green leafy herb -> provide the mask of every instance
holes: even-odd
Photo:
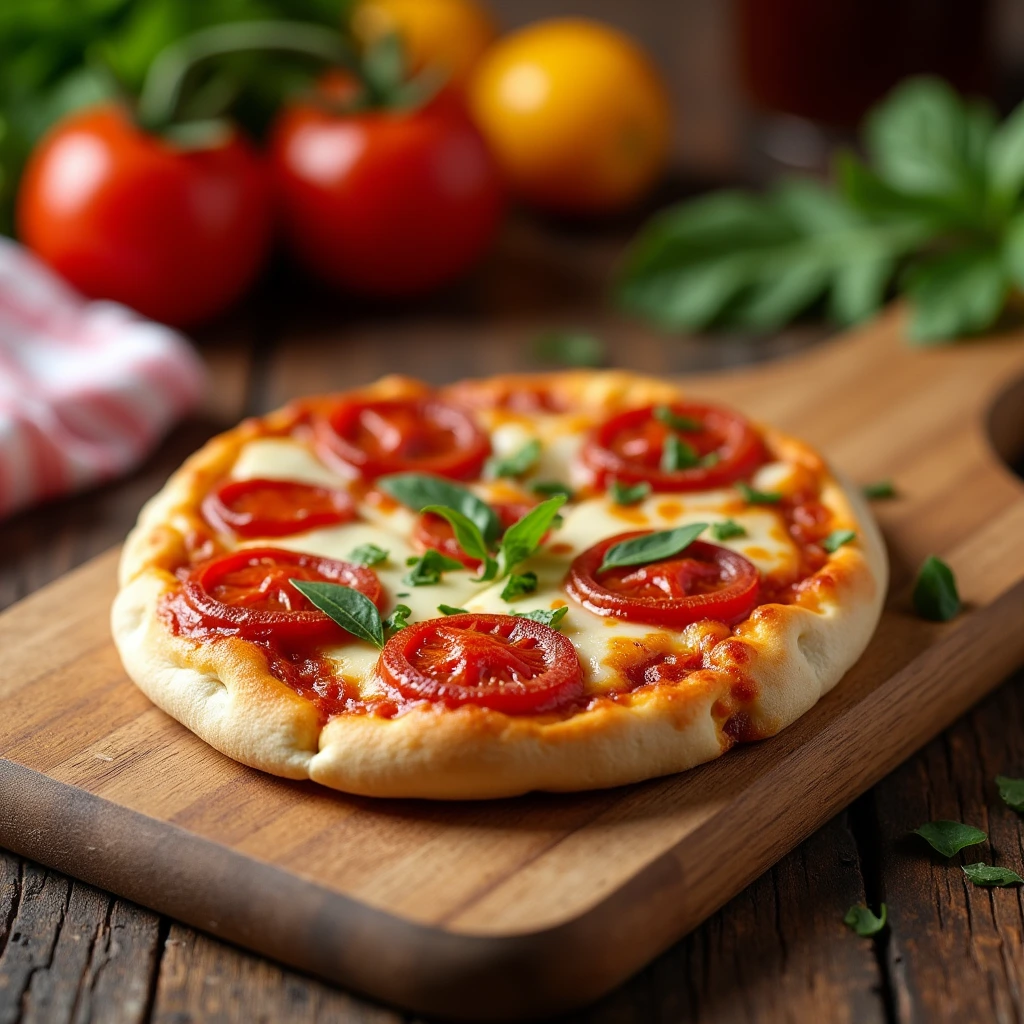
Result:
[[[610,491],[613,500],[617,505],[628,506],[637,504],[648,496],[652,490],[651,483],[644,481],[631,485],[623,484],[616,480],[612,480]]]
[[[826,552],[833,553],[843,546],[853,541],[856,537],[856,532],[852,530],[847,529],[832,531],[822,542],[822,547]]]
[[[388,551],[375,544],[370,543],[360,545],[350,551],[347,556],[348,561],[367,566],[372,566],[380,564],[386,561],[389,555]]]
[[[538,579],[534,572],[529,572],[522,574],[510,574],[500,596],[504,600],[509,602],[519,597],[533,592],[537,589]]]
[[[494,544],[501,532],[501,525],[497,515],[491,507],[466,488],[442,478],[425,474],[405,473],[378,478],[377,485],[404,505],[418,512],[429,506],[443,506],[454,509],[474,523],[488,544]]]
[[[926,823],[914,830],[915,834],[920,835],[939,853],[947,858],[953,856],[965,847],[984,842],[987,838],[987,834],[976,827],[949,820],[940,820]]]
[[[844,917],[844,923],[862,937],[871,937],[880,932],[885,926],[887,919],[887,905],[883,902],[880,906],[880,913],[878,917],[865,906],[856,905],[851,907]]]
[[[700,457],[700,464],[702,467],[709,468],[715,465],[721,461],[721,454],[717,451],[711,451]]]
[[[919,571],[912,595],[913,606],[921,617],[933,621],[949,621],[959,613],[961,605],[953,572],[947,564],[936,556],[928,556]]]
[[[776,504],[780,502],[782,498],[781,492],[768,492],[755,489],[743,481],[739,481],[735,485],[747,503],[752,504]]]
[[[384,647],[384,626],[376,606],[362,593],[352,588],[333,583],[293,579],[289,582],[313,604],[349,633],[380,648]]]
[[[670,434],[666,438],[663,446],[660,464],[661,471],[672,472],[691,468],[700,464],[700,457],[694,447],[674,434]]]
[[[557,481],[536,481],[530,485],[530,490],[534,493],[547,496],[564,495],[568,500],[572,500],[574,496],[573,490],[567,485]]]
[[[445,616],[449,616],[459,614],[467,614],[467,609],[441,603],[437,606],[439,611]]]
[[[460,562],[444,555],[435,549],[429,548],[422,556],[410,558],[406,563],[411,567],[411,571],[402,577],[402,582],[413,587],[428,585],[435,585],[441,582],[442,574],[448,571],[464,570],[465,566]]]
[[[556,495],[539,504],[510,526],[503,535],[498,553],[498,578],[504,578],[520,563],[531,556],[538,548],[544,536],[551,527],[566,499],[564,495]]]
[[[673,430],[684,432],[700,432],[704,430],[704,424],[699,420],[675,413],[669,406],[659,405],[654,408],[652,413],[653,417]]]
[[[747,536],[747,530],[740,524],[731,519],[715,523],[711,525],[711,531],[715,540],[722,541]]]
[[[708,527],[707,523],[695,523],[668,530],[651,533],[615,544],[607,550],[598,572],[603,572],[609,568],[644,564],[669,558],[684,550]]]
[[[1015,779],[1003,776],[997,776],[995,780],[1002,800],[1014,810],[1020,813],[1024,813],[1024,779]]]
[[[1017,873],[1005,867],[993,866],[979,862],[961,866],[963,872],[974,885],[988,887],[1004,887],[1015,885],[1024,884],[1024,879]]]
[[[541,452],[541,442],[536,439],[531,439],[514,452],[504,456],[493,456],[487,461],[486,470],[487,475],[493,478],[504,477],[519,477],[530,471],[536,464]]]
[[[383,628],[385,632],[390,631],[397,631],[408,627],[408,616],[412,614],[412,609],[403,604],[397,604],[390,615],[383,620]]]
[[[914,78],[899,84],[866,119],[862,136],[868,164],[848,153],[838,155],[835,190],[801,178],[782,183],[763,197],[736,191],[719,192],[677,205],[655,216],[631,246],[618,285],[618,299],[628,308],[669,329],[687,331],[709,328],[772,331],[820,303],[831,320],[845,325],[871,317],[895,288],[910,300],[909,335],[916,341],[932,343],[986,330],[996,324],[1013,290],[1024,286],[1024,104],[999,125],[990,105],[961,98],[940,78]]]
[[[606,364],[607,358],[604,343],[594,335],[585,331],[575,330],[559,330],[548,332],[540,336],[535,343],[535,352],[538,359],[559,365],[578,367],[598,367]]]
[[[538,609],[527,612],[513,612],[514,616],[528,618],[553,628],[557,628],[560,623],[565,617],[568,611],[568,606],[562,606],[555,609]]]
[[[452,527],[457,541],[466,554],[482,563],[483,571],[478,581],[492,580],[497,572],[497,564],[491,556],[483,536],[476,524],[461,512],[456,509],[441,505],[429,505],[423,511],[435,514],[447,520]]]
[[[886,479],[871,483],[863,486],[862,491],[865,497],[871,500],[881,500],[894,498],[897,494],[895,487],[891,480]]]

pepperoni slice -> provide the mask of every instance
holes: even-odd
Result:
[[[510,714],[526,714],[553,710],[577,699],[583,692],[582,669],[573,643],[556,630],[527,618],[506,615],[466,613],[417,623],[399,632],[387,642],[379,662],[380,675],[407,699],[427,700],[453,706],[471,704]]]
[[[467,411],[433,397],[410,399],[342,402],[316,426],[321,455],[358,473],[365,479],[371,480],[386,474],[405,472],[431,473],[452,479],[463,480],[478,476],[490,451],[490,442],[486,434]]]
[[[709,619],[731,624],[746,617],[757,603],[759,589],[759,571],[748,559],[729,549],[703,541],[693,541],[679,556],[642,566],[616,567],[597,573],[606,553],[615,544],[641,536],[650,531],[623,533],[603,540],[582,553],[572,563],[566,585],[568,594],[595,614],[679,629],[693,622]]]
[[[675,429],[655,416],[656,405],[633,409],[613,417],[599,427],[582,452],[583,463],[593,471],[599,486],[607,486],[612,478],[624,483],[648,482],[654,490],[663,492],[703,490],[726,486],[751,474],[767,458],[761,439],[750,423],[737,413],[720,407],[702,404],[680,403],[666,407],[684,425],[684,429]],[[672,433],[685,443],[700,461],[693,467],[663,470],[662,461],[666,440]]]
[[[323,612],[313,606],[289,581],[295,579],[336,583],[357,589],[380,607],[383,596],[382,587],[375,573],[367,567],[307,554],[268,547],[241,549],[197,566],[184,582],[185,599],[199,617],[198,626],[250,639],[270,639],[284,643],[321,644],[343,642],[350,636]]]
[[[470,569],[477,570],[481,564],[466,553],[456,539],[452,526],[446,519],[433,513],[423,513],[418,518],[412,532],[412,540],[417,549],[422,552],[430,548],[434,548],[446,556],[457,560]],[[508,503],[492,503],[492,507],[497,514],[503,531],[527,513],[534,506],[525,502],[520,503],[510,502]]]
[[[205,497],[202,507],[203,516],[215,530],[246,538],[282,536],[349,521],[355,517],[354,503],[346,492],[293,481],[260,478],[226,482]]]

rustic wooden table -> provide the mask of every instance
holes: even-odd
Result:
[[[927,819],[968,820],[990,831],[994,855],[1022,843],[1021,822],[992,797],[997,772],[1024,772],[1024,675],[1019,675],[803,844],[630,982],[574,1019],[582,1021],[1020,1021],[1024,1016],[1024,905],[968,884],[908,841],[908,831]],[[127,480],[23,514],[0,526],[0,608],[8,605],[121,539],[143,503],[187,453],[217,430],[305,391],[335,389],[401,371],[434,381],[539,366],[532,342],[545,328],[581,326],[605,338],[611,364],[664,375],[775,357],[818,340],[821,328],[808,327],[765,340],[665,338],[622,320],[602,298],[617,244],[607,236],[517,221],[509,227],[495,256],[473,279],[443,297],[396,312],[356,306],[308,287],[280,270],[244,308],[198,338],[214,383],[204,412],[176,430],[142,469]],[[355,1021],[395,1024],[407,1017],[242,951],[113,896],[0,850],[0,1023],[254,1021]],[[841,921],[850,904],[887,902],[890,927],[874,940],[857,938]]]

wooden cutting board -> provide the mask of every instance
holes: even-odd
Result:
[[[467,1019],[516,1019],[550,1013],[590,1001],[619,983],[735,894],[799,841],[953,720],[1024,660],[1024,488],[1003,463],[1024,451],[1024,335],[1008,336],[927,351],[904,345],[895,314],[797,358],[740,372],[691,379],[691,392],[731,403],[809,439],[852,481],[894,478],[901,497],[875,506],[890,549],[893,580],[887,610],[868,652],[833,692],[783,734],[685,774],[616,790],[572,796],[539,795],[490,803],[454,804],[358,799],[257,773],[219,755],[148,703],[125,677],[108,635],[107,614],[114,591],[116,551],[103,556],[9,610],[0,621],[0,845],[263,953],[405,1007]],[[941,554],[955,569],[968,610],[949,625],[924,623],[909,611],[908,592],[916,568],[928,553]]]

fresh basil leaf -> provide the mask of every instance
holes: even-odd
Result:
[[[470,557],[480,561],[484,569],[478,581],[493,580],[497,567],[496,563],[491,557],[482,534],[476,524],[457,509],[439,505],[426,506],[423,512],[436,514],[450,523],[457,541],[464,552]]]
[[[467,614],[467,609],[453,606],[441,603],[437,606],[439,611],[445,616],[449,616],[459,614]]]
[[[500,579],[511,572],[515,566],[529,557],[537,550],[543,537],[551,527],[566,499],[564,495],[556,495],[533,508],[505,531],[500,543],[498,562],[498,574]]]
[[[711,531],[715,540],[722,541],[747,536],[747,530],[740,524],[731,519],[715,523],[711,525]]]
[[[519,597],[533,592],[537,589],[538,581],[537,575],[533,572],[529,572],[522,574],[510,574],[500,596],[504,600],[509,602]]]
[[[290,583],[315,606],[325,613],[347,632],[380,648],[384,647],[384,628],[378,609],[364,594],[352,588],[334,583],[291,579]]]
[[[660,462],[660,469],[665,472],[672,472],[691,468],[700,464],[700,458],[695,448],[687,442],[670,433],[665,439]]]
[[[538,460],[541,452],[541,442],[536,439],[532,439],[523,444],[520,448],[506,456],[492,456],[487,462],[485,471],[489,477],[495,478],[506,477],[518,477],[526,474],[534,467]]]
[[[699,463],[702,467],[709,468],[717,464],[721,461],[721,454],[717,451],[711,451],[699,458]]]
[[[409,625],[408,620],[408,616],[412,614],[412,609],[406,605],[398,603],[392,611],[382,622],[384,631],[397,631],[405,628]]]
[[[922,837],[939,853],[948,858],[953,856],[966,847],[984,842],[988,838],[985,832],[973,826],[950,820],[941,820],[926,823],[913,831]]]
[[[963,872],[974,885],[988,887],[1005,887],[1015,885],[1024,884],[1024,879],[1017,873],[1007,868],[989,865],[980,862],[962,865]]]
[[[360,545],[350,551],[346,557],[348,561],[365,566],[375,566],[388,560],[389,552],[375,544],[369,543]]]
[[[880,906],[880,913],[878,917],[865,906],[857,905],[850,908],[844,918],[844,923],[862,937],[870,937],[880,932],[885,926],[887,919],[887,905],[883,902]]]
[[[575,330],[559,330],[546,332],[537,339],[535,345],[535,355],[542,361],[564,366],[581,367],[599,367],[608,362],[604,343],[594,335],[585,331]]]
[[[894,484],[890,480],[886,479],[862,486],[862,492],[867,499],[871,500],[881,500],[895,498],[897,494]]]
[[[847,529],[832,531],[822,542],[822,548],[829,553],[833,553],[843,546],[851,542],[856,539],[856,532],[852,530]]]
[[[990,193],[997,206],[1003,211],[1011,210],[1020,196],[1024,183],[1024,103],[1017,106],[995,131],[988,150],[987,165]]]
[[[1015,779],[1004,776],[997,776],[995,780],[1002,800],[1014,810],[1020,813],[1024,813],[1024,779]]]
[[[683,432],[700,432],[704,430],[704,424],[699,420],[675,413],[668,405],[658,405],[651,411],[654,418],[671,429]]]
[[[650,482],[642,481],[632,485],[622,484],[617,480],[613,480],[610,489],[611,496],[615,504],[626,506],[634,505],[645,499],[651,493],[652,489]]]
[[[936,556],[929,556],[922,565],[917,577],[912,596],[913,605],[918,615],[928,620],[944,622],[952,619],[960,612],[961,604],[953,572],[947,564]]]
[[[464,570],[466,567],[460,562],[444,555],[435,549],[429,548],[422,556],[410,559],[407,564],[411,566],[411,571],[402,578],[402,582],[413,587],[428,585],[435,585],[441,582],[442,574],[448,571]]]
[[[611,568],[646,564],[669,558],[681,552],[693,542],[708,527],[707,523],[695,523],[671,529],[648,534],[615,544],[606,551],[599,573]]]
[[[534,493],[547,496],[564,495],[568,500],[572,500],[574,496],[573,490],[566,484],[556,481],[536,481],[530,485],[530,490]]]
[[[567,614],[568,610],[568,606],[562,606],[555,609],[538,609],[527,612],[513,612],[513,616],[528,618],[553,628],[557,628]]]
[[[418,512],[431,505],[439,505],[454,509],[476,524],[488,545],[494,544],[501,532],[501,523],[493,509],[469,490],[451,481],[427,474],[403,473],[378,478],[377,486],[406,506]]]
[[[778,492],[769,492],[757,490],[743,481],[739,481],[734,485],[748,504],[778,504],[782,499],[782,494]]]

